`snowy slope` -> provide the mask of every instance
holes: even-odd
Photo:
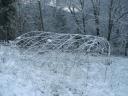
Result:
[[[111,57],[111,62],[112,62],[110,66],[108,65],[109,61],[107,61],[107,57],[98,57],[88,56],[83,54],[67,53],[51,52],[43,54],[30,56],[31,55],[22,55],[22,51],[11,47],[5,46],[1,46],[0,49],[0,96],[127,96],[128,92],[128,60],[127,58],[117,57]],[[106,73],[106,69],[107,67],[107,71]]]

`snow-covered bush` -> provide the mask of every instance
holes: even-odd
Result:
[[[105,39],[104,38],[90,35],[73,34],[62,34],[52,32],[48,32],[34,31],[35,32],[31,32],[21,35],[23,36],[20,36],[15,40],[16,44],[17,45],[22,48],[26,48],[28,52],[29,51],[37,51],[35,52],[39,53],[47,51],[56,50],[68,52],[78,52],[91,53],[95,53],[107,55],[110,55],[110,46],[109,42]]]

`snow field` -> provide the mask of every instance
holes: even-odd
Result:
[[[112,63],[110,66],[105,64],[109,63],[107,62],[108,57],[93,56],[87,55],[80,53],[68,53],[66,52],[62,53],[54,51],[55,52],[50,52],[42,54],[30,55],[31,54],[27,55],[22,54],[22,51],[9,46],[1,46],[0,49],[0,96],[127,96],[128,92],[127,93],[128,85],[128,60],[127,58],[117,57],[111,57],[111,61]],[[107,67],[107,71],[106,73],[106,69]]]

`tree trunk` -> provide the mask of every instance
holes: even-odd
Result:
[[[86,30],[85,17],[84,12],[81,14],[83,14],[82,18],[83,24],[83,30],[84,34],[86,34]]]
[[[109,18],[110,20],[109,19],[108,31],[108,35],[107,40],[110,41],[112,32],[113,26],[113,20],[112,22],[111,18]]]
[[[100,0],[91,0],[93,7],[93,12],[95,19],[96,31],[96,35],[99,36],[100,36],[100,21],[99,17],[100,13]]]
[[[128,51],[127,53],[128,49],[128,41],[125,46],[125,56],[128,56]]]
[[[95,16],[96,29],[97,36],[100,36],[100,27],[99,29],[100,24],[99,20],[99,16]]]
[[[42,8],[40,0],[39,2],[38,0],[40,14],[40,29],[38,30],[43,31],[44,31],[44,26],[42,13]]]
[[[113,0],[110,1],[109,14],[108,27],[108,35],[107,40],[110,41],[112,32],[113,26],[112,14],[113,8]]]

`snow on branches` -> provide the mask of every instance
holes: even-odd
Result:
[[[110,55],[110,45],[108,41],[104,38],[90,35],[72,34],[67,34],[59,33],[49,32],[33,31],[34,32],[29,32],[18,37],[15,41],[17,46],[21,48],[25,48],[28,51],[34,51],[38,53],[42,52],[55,50],[59,51],[72,52],[76,52],[93,53],[105,55]]]

